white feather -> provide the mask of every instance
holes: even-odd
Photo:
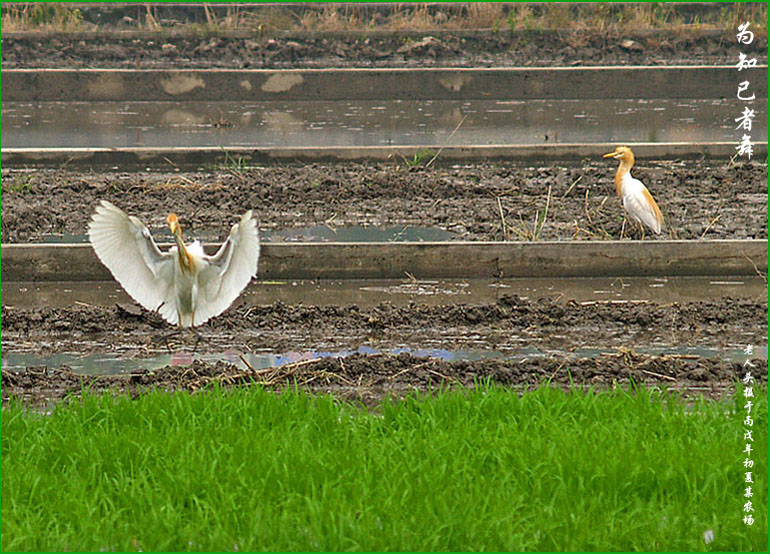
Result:
[[[177,313],[173,305],[173,273],[174,257],[169,253],[160,252],[149,231],[137,218],[130,217],[124,212],[109,202],[103,200],[96,209],[89,226],[88,235],[97,256],[131,297],[148,310],[160,312],[166,320],[173,324],[177,323]]]
[[[89,238],[98,257],[132,298],[148,310],[157,311],[169,323],[184,326],[196,326],[221,313],[233,302],[256,274],[260,248],[257,227],[250,210],[232,227],[229,237],[214,256],[207,256],[197,240],[186,248],[192,262],[192,271],[183,271],[179,261],[179,249],[175,246],[165,253],[160,252],[148,229],[136,217],[130,217],[111,203],[102,201],[92,218],[89,228]]]
[[[634,221],[641,223],[647,226],[657,234],[661,233],[661,226],[654,209],[645,195],[646,190],[648,195],[649,193],[643,183],[638,179],[631,177],[630,172],[624,174],[621,180],[621,192],[624,208]]]
[[[199,274],[198,304],[195,315],[195,326],[221,313],[234,301],[257,273],[260,245],[256,223],[251,210],[242,216],[241,221],[232,227],[228,238],[214,256],[203,256],[206,263]]]

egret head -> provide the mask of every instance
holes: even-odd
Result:
[[[172,234],[176,234],[178,231],[182,231],[179,225],[178,216],[174,213],[170,213],[166,220]]]
[[[612,158],[627,162],[633,163],[634,159],[634,156],[630,148],[623,146],[619,146],[612,152],[608,153],[603,156],[603,158]]]

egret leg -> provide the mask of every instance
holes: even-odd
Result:
[[[624,213],[624,217],[621,230],[620,239],[621,241],[623,238],[624,232],[626,224],[626,217]]]
[[[159,337],[153,340],[157,343],[164,342],[169,353],[172,353],[172,351],[168,341],[170,338],[178,336],[183,333],[183,329],[180,327],[169,333],[166,333]]]
[[[644,231],[644,227],[641,222],[639,222],[639,226],[641,235],[641,240],[644,240],[645,235]]]
[[[154,339],[155,343],[164,342],[169,353],[173,353],[169,343],[169,339],[173,337],[177,337],[186,333],[188,329],[182,327],[178,327],[173,331],[172,331]],[[194,328],[189,328],[189,330],[196,338],[192,353],[195,354],[197,350],[198,346],[201,341],[210,342],[209,340],[204,337]]]
[[[202,339],[203,340],[207,342],[208,342],[206,338],[205,340],[202,335],[196,330],[192,327],[191,330],[196,337],[195,346],[194,344],[193,352],[193,356],[196,352],[198,346]]]

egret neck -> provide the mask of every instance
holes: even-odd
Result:
[[[174,213],[168,214],[167,221],[169,227],[178,248],[178,254],[180,266],[184,272],[191,273],[193,266],[193,261],[183,241],[181,227],[178,221],[178,216]]]
[[[634,158],[633,154],[630,150],[626,150],[621,157],[617,158],[620,162],[615,176],[616,190],[617,195],[622,198],[623,197],[622,188],[623,177],[627,174],[629,174],[634,164]]]

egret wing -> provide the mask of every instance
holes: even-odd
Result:
[[[148,310],[159,311],[164,319],[175,325],[178,318],[173,283],[173,254],[161,252],[146,226],[137,217],[131,217],[108,201],[104,200],[97,207],[89,226],[88,234],[91,243],[98,257],[131,297]]]
[[[646,225],[658,235],[661,231],[661,226],[663,222],[663,217],[657,205],[646,187],[637,179],[629,179],[633,186],[628,188],[628,192],[624,196],[624,207],[632,216]]]
[[[257,273],[260,245],[256,222],[250,209],[232,228],[227,239],[214,256],[203,256],[206,263],[199,275],[199,285],[198,300],[195,310],[195,326],[223,312],[238,296]]]

